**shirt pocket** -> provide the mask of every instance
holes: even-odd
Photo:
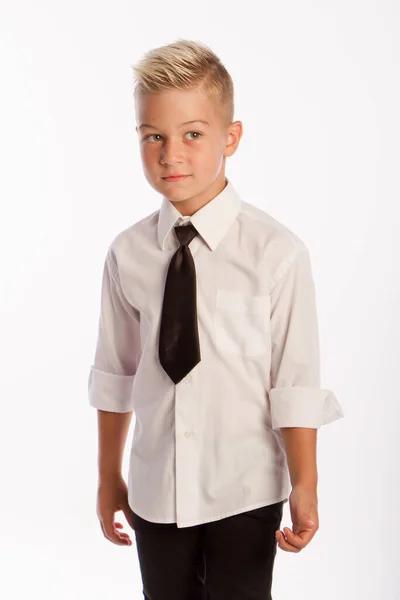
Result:
[[[215,322],[215,334],[216,346],[225,353],[247,357],[253,357],[263,355],[269,351],[270,347],[270,295],[251,295],[244,293],[234,292],[217,288]]]

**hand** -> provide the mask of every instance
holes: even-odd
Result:
[[[114,513],[120,510],[122,510],[130,526],[134,529],[132,519],[132,515],[130,507],[128,503],[128,492],[126,484],[124,480],[121,476],[102,476],[100,479],[97,497],[97,515],[99,519],[104,536],[117,545],[132,545],[132,541],[127,533],[116,531],[124,526],[119,522],[114,522]]]
[[[293,527],[293,531],[287,527],[283,527],[283,531],[277,530],[276,537],[279,547],[284,551],[297,553],[307,546],[319,528],[317,491],[315,487],[311,488],[306,486],[296,485],[292,489],[289,499],[290,510]]]

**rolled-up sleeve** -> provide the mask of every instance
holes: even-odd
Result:
[[[102,410],[114,412],[128,412],[133,410],[132,397],[133,384],[141,353],[140,330],[140,313],[127,300],[121,287],[115,255],[109,247],[104,264],[101,291],[101,301],[97,341],[93,365],[90,368],[88,383],[89,405]]]
[[[321,388],[320,379],[320,352],[315,289],[309,252],[306,246],[295,247],[290,255],[281,265],[270,293],[271,305],[270,317],[271,339],[271,388],[269,393],[271,412],[272,428],[294,427],[317,428],[345,416],[333,392]]]

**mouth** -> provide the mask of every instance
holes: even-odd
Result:
[[[178,175],[176,176],[163,177],[162,179],[165,181],[170,182],[176,182],[181,181],[189,177],[189,175]]]

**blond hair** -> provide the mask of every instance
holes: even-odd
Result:
[[[135,100],[141,93],[158,93],[170,89],[185,90],[202,89],[214,103],[217,111],[220,115],[225,128],[233,121],[234,113],[234,88],[232,78],[221,61],[209,47],[199,42],[185,39],[179,39],[175,42],[149,50],[137,64],[131,65],[134,73],[134,94]]]

